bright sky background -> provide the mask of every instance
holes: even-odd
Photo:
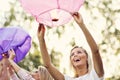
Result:
[[[71,28],[69,22],[67,25],[66,23],[66,28],[65,33],[64,33],[62,38],[60,39],[57,38],[57,35],[53,35],[51,32],[48,36],[52,38],[51,39],[48,43],[48,40],[47,42],[49,49],[52,49],[54,47],[56,51],[59,51],[63,53],[64,55],[63,54],[63,59],[61,59],[61,69],[60,69],[62,73],[63,66],[64,67],[68,70],[68,74],[70,73],[68,68],[69,64],[67,64],[69,61],[69,56],[68,56],[70,49],[71,51],[71,46],[69,46],[69,40],[71,40],[71,37],[74,37],[77,44],[81,46],[82,46],[87,49],[88,52],[90,52],[88,44],[87,44],[83,34],[82,32],[76,23],[74,23],[75,28],[74,30],[72,26]],[[82,15],[85,23],[87,27],[95,39],[95,41],[99,44],[101,41],[103,36],[102,36],[100,32],[101,32],[101,30],[105,29],[105,26],[104,25],[106,24],[104,18],[102,18],[99,14],[99,12],[95,9],[93,10],[95,15],[96,13],[98,18],[97,20],[93,22],[94,25],[93,26],[89,26],[89,24],[92,19],[90,17],[90,12],[85,10],[84,7],[81,7],[80,12]],[[108,77],[115,73],[114,71],[116,68],[116,66],[114,65],[118,64],[118,61],[120,61],[120,55],[115,59],[116,56],[112,55],[110,56],[111,60],[111,63],[106,63],[108,62],[104,59],[103,59],[105,70],[105,76]],[[0,0],[0,12],[5,11],[9,11],[9,5],[8,1],[11,1],[12,3],[12,0]],[[31,36],[32,34],[32,36],[34,40],[34,41],[38,42],[37,38],[36,36],[35,38],[36,34],[33,30],[33,29],[34,28],[34,30],[37,30],[37,27],[34,26],[38,26],[38,23],[36,22],[34,22],[30,24],[35,27],[33,27],[31,28],[30,28],[28,32],[29,32]],[[116,23],[116,27],[120,30],[120,26],[119,28],[120,23],[120,19],[118,19],[114,22]],[[94,5],[97,3],[91,2],[92,5]],[[56,29],[54,28],[51,30],[49,31],[53,31]],[[0,16],[5,14],[0,13]],[[115,5],[119,3],[112,3]],[[117,16],[115,17],[120,17],[120,14]],[[102,57],[107,56],[107,55],[101,55],[104,56]],[[27,31],[28,29],[29,28],[25,28]],[[26,23],[26,25],[28,24],[30,23]],[[120,71],[118,72],[116,73],[120,73]],[[110,67],[111,65],[112,67],[112,68]],[[118,5],[117,7],[119,7]],[[116,9],[116,6],[115,7]],[[109,53],[108,55],[109,56]],[[115,60],[112,60],[113,59]]]

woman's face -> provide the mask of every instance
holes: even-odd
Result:
[[[78,47],[79,48],[74,48],[71,52],[70,56],[70,60],[73,66],[76,67],[80,66],[87,65],[87,56],[83,49]]]

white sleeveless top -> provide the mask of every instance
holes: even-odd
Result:
[[[93,68],[90,72],[82,76],[75,78],[71,77],[66,75],[64,76],[65,80],[104,80],[104,78],[103,77],[99,78],[97,74]]]

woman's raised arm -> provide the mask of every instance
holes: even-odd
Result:
[[[64,80],[64,77],[62,73],[59,73],[61,72],[57,70],[51,62],[51,59],[48,53],[45,41],[44,37],[45,33],[45,26],[43,24],[39,24],[38,31],[38,37],[40,48],[40,49],[42,56],[44,65],[47,69],[51,75],[55,80]]]
[[[99,51],[99,49],[95,41],[90,33],[86,27],[86,26],[83,21],[82,16],[77,12],[75,13],[72,14],[72,15],[74,19],[79,26],[83,32],[88,43],[91,49],[92,53],[93,62],[95,70],[100,78],[101,77],[105,74],[104,73],[103,65],[102,61]]]

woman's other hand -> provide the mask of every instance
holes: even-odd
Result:
[[[15,56],[15,53],[13,49],[11,49],[8,51],[9,55],[9,60],[14,60]]]
[[[39,40],[42,39],[44,39],[45,29],[45,28],[44,24],[40,23],[39,24],[37,34]]]
[[[72,13],[71,14],[76,22],[79,24],[83,24],[83,19],[80,13],[76,12]]]

